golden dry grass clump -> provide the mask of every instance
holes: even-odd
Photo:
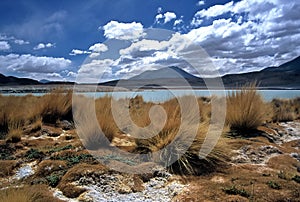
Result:
[[[73,120],[72,109],[72,91],[70,91],[64,92],[60,90],[57,90],[52,92],[41,97],[40,105],[40,109],[39,113],[42,118],[43,123],[56,123],[57,120]]]
[[[51,193],[46,185],[34,185],[32,186],[26,186],[18,188],[7,188],[3,190],[1,190],[0,195],[0,201],[3,202],[62,202],[62,201],[54,197],[52,193]]]
[[[219,141],[217,144],[207,156],[199,156],[199,153],[208,132],[208,122],[200,122],[201,119],[196,118],[198,112],[194,110],[191,105],[190,108],[187,112],[181,110],[179,104],[176,99],[172,99],[162,104],[168,117],[164,128],[156,135],[147,139],[136,139],[137,149],[134,151],[138,153],[148,154],[149,158],[154,158],[153,160],[161,163],[168,167],[169,170],[176,173],[185,174],[195,174],[199,175],[211,172],[221,168],[226,165],[227,156],[226,155],[226,147],[224,141]],[[192,98],[188,97],[180,98],[185,100],[184,104],[187,105],[192,104],[188,100]],[[190,117],[187,119],[181,119],[186,112]],[[155,152],[160,152],[160,155],[156,156]],[[203,107],[203,102],[198,105]],[[208,119],[206,116],[203,120]],[[208,109],[205,109],[207,114]]]
[[[273,99],[271,103],[274,113],[272,119],[274,122],[287,121],[292,121],[300,118],[300,99],[298,96],[298,98],[286,100],[282,99]]]
[[[105,96],[107,97],[100,98],[95,101],[91,98],[87,98],[82,96],[78,96],[73,102],[73,110],[74,120],[78,135],[86,148],[92,150],[96,150],[100,148],[109,146],[110,142],[113,138],[119,131],[116,125],[112,115],[111,108],[111,97]]]
[[[16,161],[18,160],[0,160],[0,177],[6,177],[12,174],[13,173],[13,169],[17,167],[20,164]]]
[[[232,92],[227,98],[227,109],[226,122],[232,130],[242,131],[253,130],[264,123],[268,119],[267,115],[268,113],[268,106],[264,102],[261,96],[256,89],[256,83],[252,83],[251,85],[245,86],[240,90]]]
[[[19,128],[17,129],[11,129],[8,134],[6,138],[6,141],[9,142],[16,143],[22,140],[21,139],[21,138],[23,134],[23,130]]]
[[[22,128],[24,125],[29,124],[34,121],[38,115],[38,114],[36,110],[38,105],[39,97],[36,97],[31,95],[23,96],[25,97],[19,96],[4,96],[0,95],[0,139],[4,139],[10,131]]]

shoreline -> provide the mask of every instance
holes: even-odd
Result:
[[[202,86],[190,86],[186,87],[182,86],[168,86],[164,87],[152,86],[154,87],[149,86],[138,88],[139,87],[129,86],[124,87],[106,86],[98,85],[96,90],[96,85],[90,84],[71,85],[69,84],[61,85],[63,84],[52,84],[48,85],[47,84],[43,85],[27,85],[5,86],[0,86],[0,94],[8,94],[29,93],[27,94],[36,93],[48,93],[54,90],[60,90],[65,91],[74,90],[79,93],[96,92],[127,92],[134,91],[167,90],[169,89],[174,90],[204,90],[202,91],[209,90],[241,90],[243,87],[227,87],[221,88],[215,87],[208,89]],[[298,87],[257,87],[257,90],[282,90],[295,91],[300,90],[300,88]]]

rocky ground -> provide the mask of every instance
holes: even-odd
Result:
[[[128,174],[115,171],[100,163],[96,160],[85,150],[77,136],[76,131],[69,122],[63,121],[56,125],[44,125],[37,130],[30,127],[25,128],[20,142],[8,142],[1,139],[0,146],[0,189],[4,190],[10,187],[20,187],[26,185],[32,185],[46,184],[50,194],[59,201],[165,201],[300,201],[300,121],[264,125],[254,132],[247,138],[236,138],[228,137],[228,143],[232,148],[230,155],[231,160],[228,167],[221,171],[201,176],[181,176],[170,173],[160,166],[153,164],[146,174]],[[133,169],[141,168],[145,165],[138,165],[134,162],[119,158],[110,154],[103,157],[104,161],[127,164],[127,166],[133,166]],[[125,135],[114,138],[113,144],[122,147],[130,147],[134,146],[129,137]]]

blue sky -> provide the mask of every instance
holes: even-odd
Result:
[[[186,63],[179,62],[180,54],[191,49],[191,45],[188,41],[192,41],[194,46],[202,47],[210,57],[217,71],[221,74],[245,72],[259,70],[266,67],[279,65],[300,55],[300,2],[296,0],[287,1],[283,0],[236,0],[232,1],[224,0],[188,0],[100,0],[84,1],[78,0],[60,1],[56,0],[50,1],[19,1],[1,0],[0,5],[0,73],[8,75],[37,79],[60,80],[75,80],[78,74],[82,74],[88,81],[94,82],[96,77],[104,73],[106,74],[106,80],[122,77],[129,77],[147,70],[151,70],[171,65],[177,65],[189,72],[194,73]],[[149,29],[156,28],[171,30],[171,34],[162,39],[150,37]],[[206,69],[207,76],[213,75],[214,71]],[[111,45],[114,40],[119,44],[118,49]],[[185,49],[180,49],[179,44],[185,43]],[[175,53],[169,52],[176,49]]]

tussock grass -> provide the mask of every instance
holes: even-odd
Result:
[[[50,123],[56,123],[56,121],[60,119],[63,120],[72,120],[73,116],[72,115],[72,92],[70,91],[64,93],[58,90],[50,93],[46,95],[41,98],[41,106],[39,114],[41,115],[42,119],[43,122]]]
[[[102,131],[108,140],[111,141],[115,135],[119,132],[119,130],[115,122],[112,112],[111,102],[113,98],[108,96],[106,97],[100,98],[96,100],[95,105],[96,112],[96,116]]]
[[[283,99],[273,99],[271,102],[271,104],[273,108],[274,113],[272,117],[272,121],[276,122],[287,121],[292,121],[300,118],[300,98],[296,98],[294,99],[287,100]]]
[[[67,165],[65,161],[57,160],[43,160],[40,164],[39,162],[39,166],[36,172],[36,176],[43,177],[45,177],[56,171],[58,171],[63,170],[67,168]]]
[[[19,128],[18,129],[14,129],[10,130],[7,136],[6,141],[9,142],[16,143],[21,141],[21,138],[23,134],[23,130]]]
[[[267,106],[264,102],[261,96],[256,89],[256,83],[252,83],[247,86],[245,86],[239,91],[235,91],[230,94],[227,98],[227,111],[226,122],[232,130],[242,131],[253,130],[264,123],[267,119],[266,115],[267,113]]]
[[[62,201],[52,196],[52,194],[48,189],[48,187],[44,185],[36,185],[32,186],[26,186],[18,188],[8,188],[0,191],[0,201],[3,202],[60,202]]]
[[[135,139],[137,147],[135,152],[145,154],[149,153],[149,159],[155,152],[162,151],[159,156],[155,155],[153,157],[155,161],[160,162],[169,168],[169,170],[175,173],[186,174],[195,174],[199,175],[211,172],[226,165],[225,161],[227,158],[225,154],[226,147],[221,148],[221,144],[225,144],[223,141],[219,142],[213,150],[206,156],[198,155],[207,133],[208,131],[208,122],[199,122],[196,117],[198,112],[194,110],[191,105],[191,110],[181,111],[178,101],[176,99],[172,99],[162,104],[168,117],[164,128],[156,135],[151,138],[145,139]],[[189,100],[192,100],[189,96],[182,98],[184,101],[183,103],[187,105],[192,104]],[[186,116],[191,116],[187,119],[181,119]],[[199,106],[204,105],[201,102]],[[209,118],[205,117],[204,120]]]
[[[35,120],[38,115],[37,115],[36,111],[38,104],[39,99],[40,98],[29,95],[23,97],[15,96],[0,96],[0,139],[5,139],[10,130],[21,128],[25,125],[30,123]]]
[[[0,177],[6,177],[13,174],[13,170],[17,167],[19,163],[18,164],[17,160],[0,160]]]
[[[74,119],[77,131],[82,141],[84,146],[88,149],[92,150],[96,150],[100,148],[109,146],[110,142],[116,134],[118,132],[118,128],[115,124],[113,117],[111,113],[111,98],[109,97],[100,98],[95,101],[92,98],[78,97],[74,101]]]

